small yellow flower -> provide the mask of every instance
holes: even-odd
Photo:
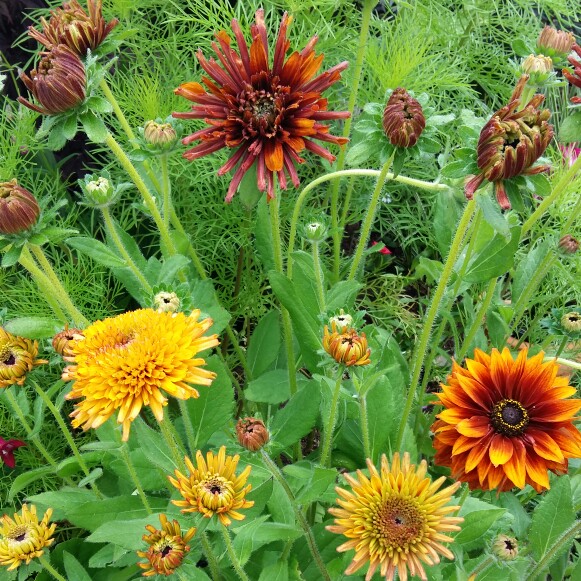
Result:
[[[33,558],[42,556],[44,547],[50,546],[55,541],[52,537],[56,528],[56,524],[48,525],[52,509],[47,510],[42,520],[39,523],[35,505],[23,505],[21,515],[16,514],[11,518],[5,514],[0,520],[0,566],[7,566],[9,571],[17,568],[24,562],[28,565]]]
[[[326,325],[324,328],[323,346],[325,351],[339,363],[349,366],[361,366],[371,363],[370,356],[371,351],[368,346],[366,337],[364,333],[359,334],[353,329],[343,328],[342,332],[338,332],[335,321],[331,320],[331,334]]]
[[[432,566],[440,561],[440,554],[452,560],[454,555],[441,543],[454,541],[442,533],[460,530],[459,524],[464,518],[445,516],[458,510],[459,506],[445,506],[461,483],[454,484],[437,492],[446,478],[442,477],[434,482],[427,476],[427,463],[423,459],[418,468],[410,463],[410,455],[405,453],[402,461],[396,452],[390,468],[386,455],[382,456],[380,473],[368,458],[367,463],[370,474],[369,478],[358,470],[356,479],[345,473],[345,478],[352,488],[352,492],[337,487],[336,491],[342,497],[336,500],[341,508],[332,508],[328,511],[336,517],[334,526],[327,526],[328,531],[344,535],[350,540],[336,548],[341,553],[355,548],[354,559],[345,572],[349,576],[369,562],[369,568],[365,578],[369,581],[379,566],[381,575],[387,581],[393,581],[397,569],[400,581],[406,581],[409,574],[427,580],[422,562]]]
[[[172,485],[178,490],[185,500],[171,501],[177,506],[184,507],[181,512],[198,512],[208,519],[216,514],[223,525],[227,526],[232,523],[230,519],[242,520],[246,517],[237,510],[253,507],[254,501],[247,501],[245,496],[251,489],[251,484],[245,484],[252,468],[248,465],[239,476],[234,475],[240,456],[226,456],[226,447],[222,445],[216,457],[211,450],[207,453],[205,461],[201,451],[197,451],[196,458],[197,467],[194,467],[190,459],[186,456],[185,461],[190,474],[186,476],[175,470],[176,479],[170,476],[168,478]]]
[[[201,368],[206,362],[197,356],[199,352],[218,345],[217,334],[207,337],[202,334],[214,323],[210,318],[198,322],[200,311],[195,309],[189,317],[182,313],[161,313],[147,308],[123,314],[94,323],[83,331],[84,337],[70,344],[71,355],[64,359],[73,363],[63,371],[63,379],[74,381],[73,389],[66,397],[70,399],[84,398],[72,414],[74,427],[82,426],[84,430],[100,427],[118,409],[117,422],[123,425],[123,441],[128,440],[131,423],[139,414],[143,406],[149,406],[158,421],[163,421],[163,407],[167,405],[167,399],[161,390],[179,399],[198,398],[200,393],[189,384],[210,386],[215,377],[214,373]]]
[[[148,560],[137,565],[145,570],[142,576],[153,576],[157,574],[166,576],[170,576],[182,563],[190,548],[187,543],[192,539],[196,531],[195,527],[190,528],[185,535],[182,535],[180,526],[177,520],[169,522],[165,514],[160,514],[159,519],[162,527],[160,531],[151,525],[145,527],[151,534],[143,536],[143,540],[148,543],[149,547],[147,551],[137,551],[138,556]]]
[[[34,366],[47,363],[46,360],[35,359],[38,353],[38,342],[10,334],[0,327],[0,388],[4,388],[13,384],[23,385],[25,381],[27,373],[32,370]]]

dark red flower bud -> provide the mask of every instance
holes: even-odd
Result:
[[[260,420],[249,417],[244,419],[240,419],[237,423],[236,430],[239,443],[245,448],[250,451],[256,451],[263,447],[269,440],[269,433],[264,423]]]
[[[392,93],[386,105],[383,115],[383,128],[392,145],[405,148],[414,146],[417,142],[425,127],[425,119],[421,105],[416,99],[412,98],[404,88],[397,88]]]
[[[561,238],[558,245],[561,251],[566,254],[574,254],[579,251],[580,245],[579,241],[570,234],[567,234]]]
[[[65,45],[58,45],[44,53],[36,69],[32,70],[29,76],[22,73],[21,78],[26,86],[40,104],[40,106],[34,104],[22,97],[18,97],[19,101],[29,108],[45,115],[51,115],[65,112],[76,107],[84,101],[86,92],[86,75],[84,66],[78,55]]]
[[[29,27],[29,35],[48,48],[59,45],[66,45],[79,56],[84,57],[87,53],[87,49],[95,50],[105,39],[118,22],[116,18],[106,23],[102,15],[102,0],[87,0],[88,15],[77,0],[73,0],[69,2],[65,2],[62,7],[50,12],[51,16],[48,22],[43,18],[41,19],[42,33],[33,27]]]
[[[34,196],[26,189],[18,185],[16,178],[10,181],[0,183],[0,234],[14,234],[28,230],[36,223],[40,212],[39,206]]]

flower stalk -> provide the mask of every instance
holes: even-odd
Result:
[[[222,577],[220,571],[218,560],[213,550],[207,534],[205,531],[200,533],[199,537],[201,541],[203,553],[207,559],[211,574],[212,581],[221,581]]]
[[[343,365],[339,365],[336,382],[334,388],[329,418],[324,430],[324,436],[320,460],[320,464],[324,467],[328,467],[330,460],[330,454],[333,435],[336,425],[338,404],[344,368]]]
[[[142,485],[134,465],[131,459],[128,449],[127,444],[123,443],[121,446],[121,455],[127,469],[132,482],[135,486],[141,500],[148,515],[152,514],[153,512]]]
[[[55,579],[58,581],[66,581],[68,580],[64,577],[53,567],[48,558],[41,554],[38,559],[43,568]]]
[[[250,581],[241,564],[237,556],[233,546],[228,527],[222,524],[221,529],[222,536],[224,540],[228,556],[233,567],[237,574],[240,581]]]

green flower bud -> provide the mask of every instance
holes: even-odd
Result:
[[[532,85],[541,85],[548,79],[553,69],[553,63],[551,58],[542,54],[536,55],[531,54],[522,61],[521,68],[522,74],[529,74],[529,83]]]
[[[171,123],[161,123],[151,120],[145,123],[143,130],[143,136],[146,142],[163,150],[167,149],[171,149],[177,140],[177,134]]]

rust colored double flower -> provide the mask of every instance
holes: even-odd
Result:
[[[252,42],[248,48],[238,21],[233,20],[231,24],[238,50],[232,49],[230,36],[224,30],[216,34],[217,43],[211,45],[219,60],[207,60],[199,50],[197,56],[199,63],[208,76],[202,78],[202,83],[186,82],[174,92],[195,103],[190,112],[172,113],[174,117],[188,119],[204,119],[208,126],[182,139],[184,145],[200,142],[183,154],[186,159],[194,160],[224,148],[236,149],[229,160],[219,169],[218,174],[223,175],[236,168],[226,196],[226,202],[231,201],[245,173],[256,163],[258,189],[267,192],[268,200],[275,196],[275,176],[281,189],[287,189],[287,175],[296,188],[300,183],[295,164],[305,162],[298,153],[307,150],[333,162],[336,158],[315,140],[341,145],[347,142],[347,138],[332,136],[323,121],[348,118],[350,113],[327,111],[327,101],[321,94],[339,80],[348,63],[343,62],[316,76],[324,56],[315,54],[316,35],[301,52],[295,51],[286,59],[290,44],[287,38],[287,29],[293,19],[285,13],[282,19],[271,63],[263,9],[256,11],[256,22],[251,27]]]
[[[544,95],[537,94],[521,109],[521,97],[529,76],[524,74],[520,79],[507,105],[496,112],[482,129],[477,148],[477,164],[481,172],[467,181],[465,188],[465,194],[468,199],[472,199],[475,191],[485,179],[493,183],[497,200],[502,209],[510,209],[511,205],[505,190],[504,180],[521,175],[537,174],[549,170],[548,164],[531,167],[544,152],[553,137],[553,127],[548,122],[550,110],[538,108],[544,100]]]
[[[563,74],[568,81],[573,85],[577,87],[581,88],[581,60],[578,60],[571,56],[569,56],[568,59],[569,63],[575,68],[572,71],[567,68],[563,69]],[[574,44],[572,50],[581,58],[581,46]],[[581,97],[575,96],[571,98],[572,102],[576,104],[581,104]]]

